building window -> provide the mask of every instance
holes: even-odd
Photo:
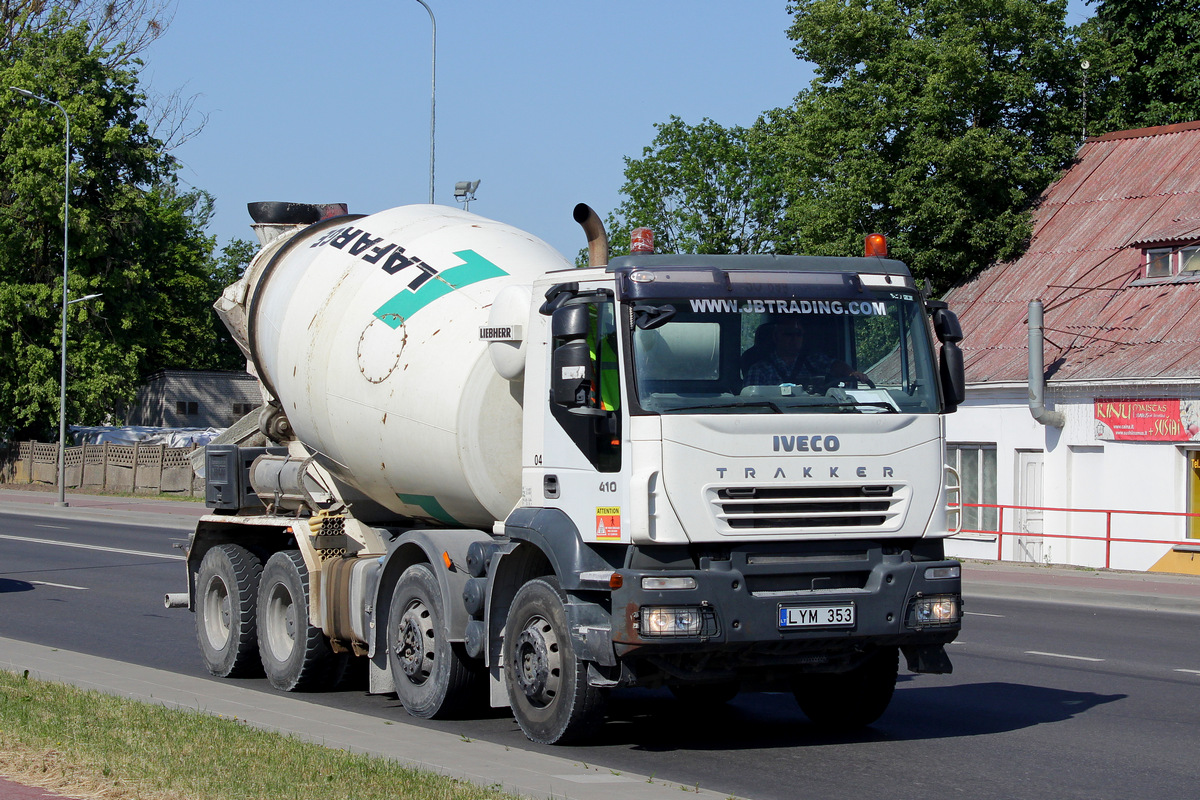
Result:
[[[176,401],[176,414],[192,416],[199,414],[199,405],[197,401]]]
[[[1150,279],[1161,278],[1168,278],[1176,275],[1194,277],[1200,274],[1200,246],[1190,245],[1182,248],[1157,248],[1145,250],[1145,277]]]
[[[1200,272],[1200,247],[1195,246],[1180,248],[1178,255],[1180,274]]]
[[[995,444],[947,444],[947,465],[955,469],[961,481],[963,511],[962,532],[993,532],[997,531],[998,509],[994,507],[979,508],[978,505],[993,506],[997,505],[997,452]],[[951,528],[955,527],[958,521],[951,519]]]
[[[1171,264],[1172,260],[1172,250],[1168,248],[1164,249],[1145,250],[1146,258],[1146,278],[1157,278],[1170,277],[1172,274]]]
[[[252,412],[257,407],[250,403],[232,403],[232,412],[234,416],[240,418]]]

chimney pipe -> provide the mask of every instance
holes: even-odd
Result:
[[[1043,303],[1039,300],[1030,301],[1028,315],[1028,395],[1030,412],[1035,420],[1043,425],[1063,428],[1066,420],[1063,412],[1046,410],[1044,396],[1045,390],[1043,345]]]

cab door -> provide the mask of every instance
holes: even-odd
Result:
[[[617,307],[610,293],[583,283],[572,297],[552,312],[546,362],[549,390],[545,403],[542,464],[542,506],[559,508],[571,518],[585,542],[613,543],[630,542],[626,390],[623,379],[623,348],[617,327]]]

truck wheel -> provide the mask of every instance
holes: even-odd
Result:
[[[247,549],[235,544],[224,544],[212,548],[204,556],[197,575],[196,630],[201,655],[209,672],[218,677],[251,677],[261,675],[256,634],[256,604],[260,578],[263,568],[261,560]]]
[[[459,716],[478,700],[482,700],[484,685],[480,671],[472,668],[460,646],[452,644],[448,638],[440,588],[431,568],[424,564],[416,564],[407,568],[401,576],[393,593],[388,618],[388,656],[397,696],[408,713],[419,718],[445,718]]]
[[[820,673],[800,675],[794,682],[793,693],[801,709],[812,722],[821,727],[833,731],[850,731],[869,725],[877,720],[887,708],[893,696],[898,672],[898,649],[893,647],[879,649],[859,666],[847,672],[838,674]]]
[[[272,686],[283,691],[308,691],[334,688],[345,668],[346,654],[334,654],[323,631],[311,625],[309,617],[309,586],[307,570],[299,550],[286,550],[273,554],[264,567],[259,588],[258,611],[258,637],[260,656],[265,673]]]
[[[709,708],[714,708],[729,703],[739,694],[740,688],[739,682],[735,680],[715,682],[685,682],[668,684],[668,688],[676,699],[684,703]]]
[[[529,739],[541,744],[564,744],[578,740],[602,721],[607,694],[603,689],[590,686],[587,679],[586,663],[576,657],[568,629],[564,599],[556,579],[547,577],[528,582],[516,593],[507,617],[503,647],[504,674],[511,707],[518,724]]]

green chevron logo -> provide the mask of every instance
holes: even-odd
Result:
[[[374,316],[393,329],[398,328],[415,314],[436,300],[452,291],[492,278],[508,275],[505,271],[471,249],[453,253],[464,263],[441,271],[420,285],[415,291],[406,288],[386,302],[374,312]]]

